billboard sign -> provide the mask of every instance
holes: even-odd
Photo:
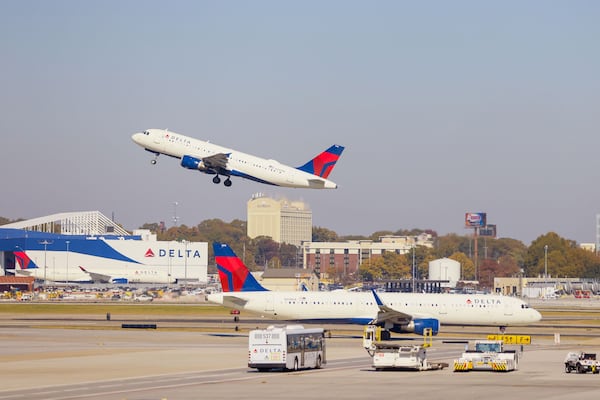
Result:
[[[465,227],[469,228],[474,227],[482,227],[486,226],[486,213],[480,213],[466,213],[465,216]]]
[[[495,238],[496,236],[496,225],[491,224],[480,228],[479,233],[480,236],[491,237]]]

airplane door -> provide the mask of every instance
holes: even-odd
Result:
[[[155,132],[152,136],[152,142],[153,146],[157,151],[162,152],[165,150],[165,145],[166,145],[169,133],[162,133]]]
[[[514,312],[513,308],[507,301],[504,306],[504,315],[507,316],[512,316]]]
[[[447,305],[443,303],[442,302],[439,306],[438,310],[440,315],[446,315],[448,311],[447,310]]]
[[[269,312],[274,313],[274,298],[273,294],[269,293],[268,293],[265,298],[266,299],[265,304],[265,312]]]

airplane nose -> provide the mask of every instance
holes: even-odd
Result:
[[[131,136],[131,137],[134,142],[138,144],[140,143],[143,136],[144,136],[143,133],[136,133]]]

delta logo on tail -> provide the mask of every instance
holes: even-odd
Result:
[[[316,175],[325,179],[327,179],[341,155],[345,147],[338,145],[332,145],[330,148],[323,152],[313,159],[297,169]]]
[[[223,292],[256,291],[266,291],[266,289],[259,284],[251,274],[240,259],[238,258],[228,245],[216,242],[213,245],[215,260],[222,285]]]
[[[18,251],[14,252],[15,259],[18,264],[20,269],[31,269],[38,268],[38,267],[27,255],[24,251]]]

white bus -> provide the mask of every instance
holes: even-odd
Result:
[[[289,325],[285,326],[270,326],[266,329],[249,331],[249,344],[248,367],[256,368],[260,371],[266,371],[272,369],[297,370],[301,368],[320,368],[326,361],[324,329],[320,328],[305,329],[302,325]]]

